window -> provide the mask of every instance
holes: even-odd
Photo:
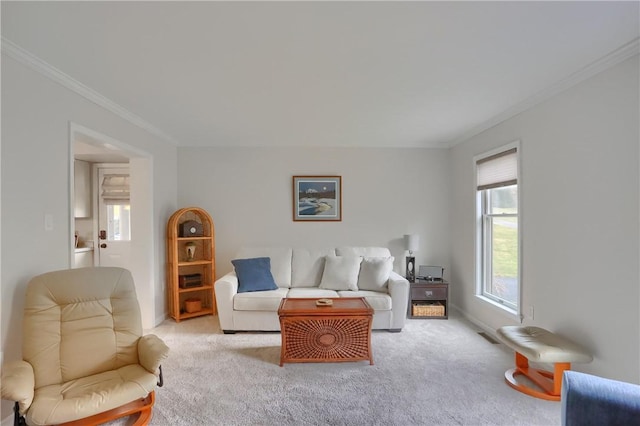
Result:
[[[130,216],[130,204],[115,205],[111,204],[106,206],[107,210],[107,241],[131,241]]]
[[[131,240],[130,214],[130,187],[128,174],[104,174],[102,185],[102,189],[101,200],[106,210],[106,229],[107,233],[106,238],[109,241],[127,241]]]
[[[515,313],[520,313],[520,258],[518,176],[518,147],[516,145],[504,148],[496,153],[490,154],[476,160],[477,207],[478,215],[477,225],[478,245],[477,255],[478,273],[478,295],[491,301]]]

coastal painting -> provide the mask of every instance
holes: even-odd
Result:
[[[293,176],[293,221],[341,221],[342,217],[342,211],[341,176]]]

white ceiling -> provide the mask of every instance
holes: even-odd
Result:
[[[105,147],[103,142],[92,140],[87,140],[86,136],[76,133],[76,137],[73,150],[74,154],[74,159],[95,163],[129,163],[129,158],[121,154],[121,150],[115,149],[111,150]]]
[[[624,45],[639,42],[639,2],[172,2],[2,2],[2,36],[136,115],[183,146],[333,146],[422,147],[450,146],[516,112],[531,100]]]

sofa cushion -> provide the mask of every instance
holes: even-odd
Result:
[[[387,284],[391,272],[393,268],[394,257],[364,257],[361,263],[357,286],[359,290],[381,291],[386,292]]]
[[[340,296],[335,290],[323,289],[316,287],[308,287],[306,288],[293,288],[288,291],[287,297],[292,298],[336,298]]]
[[[233,299],[233,309],[239,311],[269,311],[274,312],[278,310],[281,300],[287,296],[288,289],[284,288],[277,288],[279,289],[268,291],[251,292],[243,293],[237,293]]]
[[[274,290],[278,288],[271,273],[270,262],[270,258],[266,257],[258,257],[260,258],[236,259],[231,261],[235,269],[236,274],[238,278],[238,293],[259,291]]]
[[[274,280],[278,287],[287,288],[291,286],[291,267],[292,249],[284,247],[242,247],[236,256],[236,258],[244,258],[269,257],[271,264],[271,270]]]
[[[301,248],[294,248],[292,255],[292,275],[291,288],[302,287],[318,287],[321,281],[325,263],[325,256],[335,256],[335,249],[320,249],[312,250]]]
[[[351,256],[325,256],[325,265],[321,281],[319,287],[324,289],[339,290],[347,290],[358,291],[357,283],[360,267],[361,257]]]
[[[391,256],[389,249],[385,247],[337,247],[336,250],[336,256],[351,256],[374,257],[387,257]]]
[[[374,310],[375,311],[387,311],[392,310],[392,299],[389,294],[376,291],[358,290],[360,291],[339,291],[338,294],[342,297],[364,297],[365,299]]]

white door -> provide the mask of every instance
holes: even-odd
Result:
[[[131,212],[129,184],[129,169],[128,165],[121,167],[98,167],[98,239],[98,266],[116,266],[130,269],[131,247]]]

